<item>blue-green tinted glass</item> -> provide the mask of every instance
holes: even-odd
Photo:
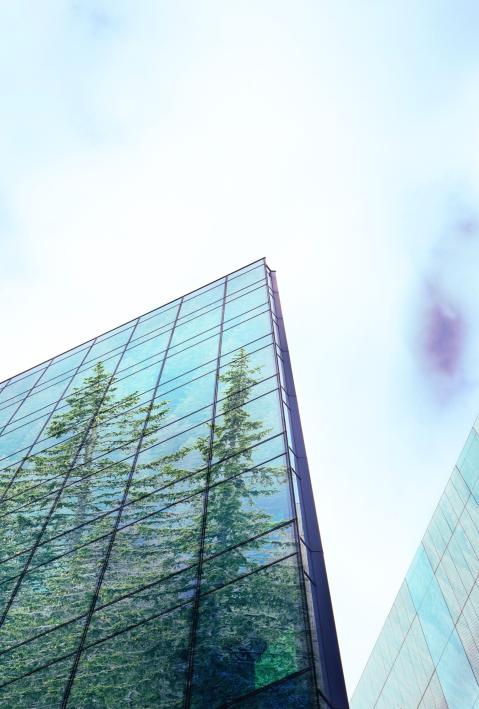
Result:
[[[7,707],[166,707],[218,707],[231,700],[248,707],[318,707],[310,629],[311,600],[307,597],[301,565],[291,481],[277,374],[277,355],[272,338],[270,304],[262,260],[63,354],[0,385],[0,705]],[[456,543],[465,561],[458,574],[465,581],[473,571],[471,549],[458,534]],[[451,510],[460,505],[451,491]]]
[[[412,563],[400,592],[388,617],[352,699],[352,709],[415,707],[422,709],[437,707],[475,708],[479,699],[479,666],[476,636],[479,610],[479,591],[477,585],[479,569],[479,519],[477,502],[473,494],[479,478],[479,446],[477,433],[473,430],[468,438]]]

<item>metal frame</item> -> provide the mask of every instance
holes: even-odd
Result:
[[[294,453],[300,480],[300,508],[302,512],[312,586],[313,604],[321,659],[324,688],[329,705],[342,709],[348,709],[348,702],[333,612],[326,570],[311,481],[295,388],[275,270],[269,270],[272,286],[272,297],[276,315],[279,340],[283,363],[283,372],[287,390],[285,394],[290,412],[290,419],[295,449]]]

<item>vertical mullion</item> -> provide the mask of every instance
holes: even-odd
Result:
[[[61,395],[60,395],[55,403],[53,408],[34,440],[28,449],[27,453],[24,455],[17,469],[13,475],[0,499],[0,504],[4,501],[12,484],[21,470],[24,464],[34,447],[40,439],[41,435],[45,430],[59,405],[65,395],[73,380],[78,373],[84,362],[90,352],[96,341],[96,337],[91,343],[91,345],[85,350],[85,354],[81,361],[68,381],[68,382]]]
[[[19,404],[13,412],[10,417],[0,430],[0,437],[6,428],[12,420],[18,411],[25,401],[30,395],[34,389],[40,381],[52,363],[54,358],[52,358],[49,362],[47,366],[43,369],[38,377],[28,391],[24,397],[20,400]]]
[[[270,271],[278,335],[280,340],[278,344],[282,353],[283,371],[286,384],[286,396],[291,415],[290,420],[292,435],[294,439],[295,454],[300,482],[300,506],[306,538],[311,573],[315,586],[311,588],[313,599],[313,606],[318,644],[320,649],[321,665],[324,671],[322,675],[322,683],[328,695],[327,699],[318,685],[319,696],[330,706],[335,705],[347,708],[348,703],[335,624],[315,506],[311,480],[302,430],[284,323],[275,272]]]
[[[67,706],[70,694],[77,671],[81,656],[100,591],[107,568],[125,504],[127,500],[132,480],[136,467],[142,444],[154,404],[155,399],[160,383],[169,349],[184,299],[181,298],[162,361],[145,418],[128,477],[126,481],[122,499],[120,503],[103,562],[97,580],[92,600],[89,607],[80,639],[61,704],[61,709]]]
[[[116,372],[132,337],[138,323],[139,319],[137,319],[128,339],[124,347],[121,355],[110,377],[100,400],[83,435],[72,461],[65,474],[62,484],[55,497],[49,511],[27,559],[23,569],[16,583],[4,610],[0,618],[0,628],[3,624],[12,604],[18,592],[22,582],[27,572],[33,557],[40,543],[65,487],[92,426],[96,416],[100,410],[104,400],[115,376]]]
[[[301,552],[301,538],[298,523],[294,489],[292,479],[292,468],[285,416],[282,394],[282,383],[280,371],[279,358],[277,348],[281,348],[276,336],[277,330],[274,326],[274,319],[271,305],[271,301],[274,297],[271,292],[269,295],[269,310],[271,329],[272,333],[277,386],[277,395],[280,408],[281,421],[283,432],[283,440],[287,462],[289,494],[293,512],[294,512],[294,520],[293,524],[296,548],[296,555],[298,567],[298,578],[301,591],[303,614],[307,628],[307,637],[315,688],[319,690],[319,685],[314,658],[314,651],[312,637],[311,619],[310,620],[305,587],[303,562]],[[268,280],[268,273],[266,277]]]
[[[192,690],[194,666],[195,647],[199,618],[199,611],[204,552],[208,507],[209,492],[211,473],[217,404],[217,396],[218,392],[223,330],[224,322],[228,276],[225,276],[224,286],[216,366],[214,394],[210,434],[208,446],[208,454],[202,519],[198,557],[198,564],[195,593],[193,604],[191,631],[188,654],[188,663],[184,705],[185,709],[191,705]]]

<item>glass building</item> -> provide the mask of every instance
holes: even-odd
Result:
[[[249,708],[347,707],[343,676],[275,276],[262,259],[37,366],[0,384],[0,707],[7,709],[60,707],[133,709],[241,706]]]
[[[479,527],[479,418],[468,438],[375,646],[351,702],[352,709],[477,709],[479,705]]]

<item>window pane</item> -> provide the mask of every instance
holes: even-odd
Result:
[[[200,614],[195,654],[194,681],[192,703],[193,707],[217,706],[229,700],[265,686],[309,665],[297,567],[294,557],[288,561],[275,564],[203,597],[200,604]]]

